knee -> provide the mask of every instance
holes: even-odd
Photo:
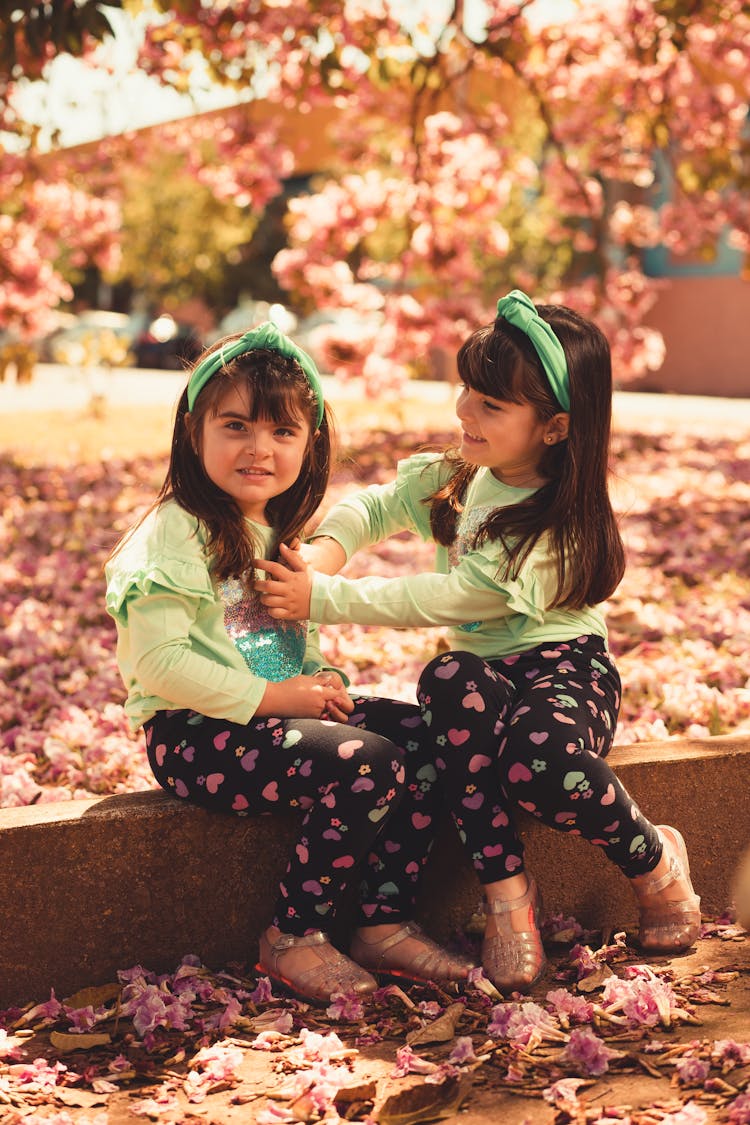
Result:
[[[463,714],[466,719],[474,714],[480,715],[486,711],[494,714],[498,724],[493,732],[499,735],[515,693],[514,685],[481,657],[475,654],[461,651],[452,651],[432,660],[425,668],[420,677],[417,690],[418,699],[424,716],[439,714],[445,719],[448,715]]]
[[[489,667],[482,658],[472,653],[457,650],[441,654],[426,665],[419,678],[418,689],[418,696],[420,700],[424,694],[435,695],[436,691],[443,694],[450,691],[452,687],[465,688],[467,680],[474,680],[479,682],[479,678],[484,679]]]

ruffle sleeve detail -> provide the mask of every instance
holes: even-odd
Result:
[[[204,564],[187,559],[163,559],[158,563],[152,562],[136,570],[114,567],[107,570],[106,609],[115,619],[123,613],[127,600],[133,596],[148,595],[156,588],[165,591],[173,590],[181,596],[192,596],[214,601],[215,595],[209,574]]]
[[[215,594],[207,561],[203,534],[196,520],[172,501],[153,511],[124,543],[105,567],[107,611],[116,619],[123,614],[128,600],[155,591],[173,591],[181,597],[215,600]]]

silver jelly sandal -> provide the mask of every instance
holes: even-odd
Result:
[[[646,875],[639,878],[636,885],[640,911],[639,940],[641,947],[646,951],[672,953],[686,951],[694,944],[700,933],[701,921],[700,898],[694,891],[691,880],[687,851],[684,839],[678,830],[668,825],[657,825],[657,830],[670,857],[669,870],[661,877]],[[679,880],[685,881],[690,889],[689,897],[674,901],[662,900],[653,903],[641,902],[641,896],[651,899]]]
[[[355,961],[380,976],[417,983],[466,981],[469,971],[476,966],[464,957],[452,955],[426,934],[416,922],[410,921],[385,938],[370,942],[357,935],[353,939],[350,952]],[[422,946],[419,952],[408,953],[406,949],[398,950],[410,938],[415,939]]]
[[[324,932],[317,930],[302,936],[282,933],[275,942],[271,943],[263,932],[260,939],[260,955],[256,970],[264,973],[299,998],[315,1003],[329,1003],[333,995],[339,993],[352,993],[359,996],[369,995],[377,989],[377,983],[372,975],[331,945],[329,938]],[[291,973],[284,973],[281,966],[284,956],[292,950],[313,946],[319,959],[319,964]]]
[[[527,890],[524,895],[509,901],[498,899],[484,901],[483,908],[485,915],[490,914],[500,918],[500,932],[484,938],[482,946],[482,962],[485,973],[501,992],[528,991],[542,976],[546,963],[546,959],[539,929],[541,914],[541,903],[535,881],[529,877]],[[530,929],[518,932],[513,930],[508,916],[514,911],[524,907],[528,907]]]

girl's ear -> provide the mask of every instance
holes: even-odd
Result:
[[[556,444],[568,438],[570,417],[568,412],[561,412],[554,415],[548,422],[545,431],[545,443],[550,444]]]

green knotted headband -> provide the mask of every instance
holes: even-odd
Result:
[[[549,324],[537,314],[535,306],[528,296],[519,290],[513,290],[506,296],[500,299],[497,304],[497,313],[525,333],[539,356],[549,383],[555,398],[565,412],[570,410],[569,374],[565,354],[562,346]]]
[[[324,415],[324,393],[319,373],[313,358],[285,335],[272,322],[265,322],[245,333],[238,339],[218,349],[196,365],[190,376],[187,389],[188,408],[192,411],[200,391],[217,372],[239,356],[258,349],[269,349],[296,360],[301,367],[314,393],[317,404],[316,426],[319,427]]]

